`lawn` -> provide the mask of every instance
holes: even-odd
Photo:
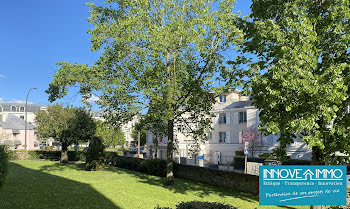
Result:
[[[78,209],[90,208],[109,209],[138,209],[136,208],[152,209],[157,205],[174,207],[178,202],[195,200],[208,201],[215,201],[230,204],[243,209],[264,208],[278,208],[269,206],[263,207],[258,207],[258,199],[256,196],[216,187],[189,181],[177,179],[174,187],[168,187],[164,186],[165,179],[122,169],[111,167],[107,167],[105,171],[91,172],[84,171],[84,164],[78,163],[61,164],[57,162],[45,161],[14,161],[10,163],[10,171],[8,180],[4,187],[0,192],[0,209],[19,209],[23,208],[28,209],[69,209],[73,208]],[[307,207],[287,207],[290,208],[309,208]]]

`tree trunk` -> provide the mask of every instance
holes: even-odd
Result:
[[[68,149],[68,144],[66,143],[62,143],[61,157],[60,162],[63,163],[68,163],[68,152],[67,147]]]
[[[312,165],[320,165],[324,164],[321,162],[323,162],[322,157],[322,150],[317,146],[313,146],[312,149]],[[322,209],[322,206],[310,206],[310,209]]]
[[[173,130],[174,132],[174,127],[173,120],[169,120],[168,123],[168,134],[167,153],[167,157],[166,176],[166,185],[172,185],[174,184],[173,165],[173,153],[174,139],[174,135]]]

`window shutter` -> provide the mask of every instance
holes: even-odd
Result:
[[[227,112],[226,115],[226,124],[230,124],[230,112]]]
[[[226,132],[226,141],[225,139],[226,143],[231,143],[230,136],[230,132]]]
[[[234,124],[238,124],[238,112],[233,112],[233,118]]]

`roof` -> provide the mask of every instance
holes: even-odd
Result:
[[[0,121],[0,126],[4,128],[2,129],[11,129],[24,130],[25,128],[25,121],[22,119],[14,115],[10,114],[7,118],[6,121]],[[34,125],[27,123],[27,130],[30,130],[34,129]]]
[[[16,107],[16,111],[14,112],[20,112],[20,107],[25,107],[25,103],[11,103],[3,102],[1,103],[0,104],[0,112],[12,112],[11,109],[12,106],[14,106]],[[27,112],[38,112],[42,106],[37,104],[27,104]]]
[[[252,101],[248,100],[250,101],[240,101],[234,102],[230,104],[223,108],[224,109],[230,109],[239,108],[243,108],[252,106]]]

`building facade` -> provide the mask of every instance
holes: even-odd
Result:
[[[27,120],[26,129],[25,128],[25,103],[0,103],[0,144],[4,144],[14,149],[25,149],[25,145],[27,145],[27,149],[31,150],[35,149],[39,149],[39,143],[36,136],[35,129],[34,121],[36,112],[42,109],[45,109],[45,107],[39,105],[33,104],[27,104]],[[25,140],[25,129],[27,132],[27,140]]]
[[[174,159],[180,163],[186,164],[199,165],[201,166],[211,164],[231,164],[235,155],[243,153],[243,144],[242,135],[245,130],[249,128],[257,128],[259,124],[259,113],[258,109],[254,107],[248,97],[239,95],[239,91],[235,90],[221,95],[217,97],[212,112],[214,116],[212,119],[212,132],[208,134],[208,140],[204,143],[200,143],[200,151],[194,154],[190,153],[191,147],[194,144],[194,140],[180,133],[176,133],[175,135],[178,141],[177,153],[174,154]],[[166,159],[166,147],[167,141],[166,137],[158,140],[158,146],[155,146],[153,142],[156,136],[149,131],[147,133],[147,157],[152,158],[156,157]],[[297,140],[287,148],[287,154],[292,158],[307,159],[311,158],[311,151],[304,143],[299,140]],[[254,156],[257,156],[267,152],[272,152],[274,148],[278,147],[277,136],[270,135],[263,138],[264,144],[265,145],[256,150]]]

